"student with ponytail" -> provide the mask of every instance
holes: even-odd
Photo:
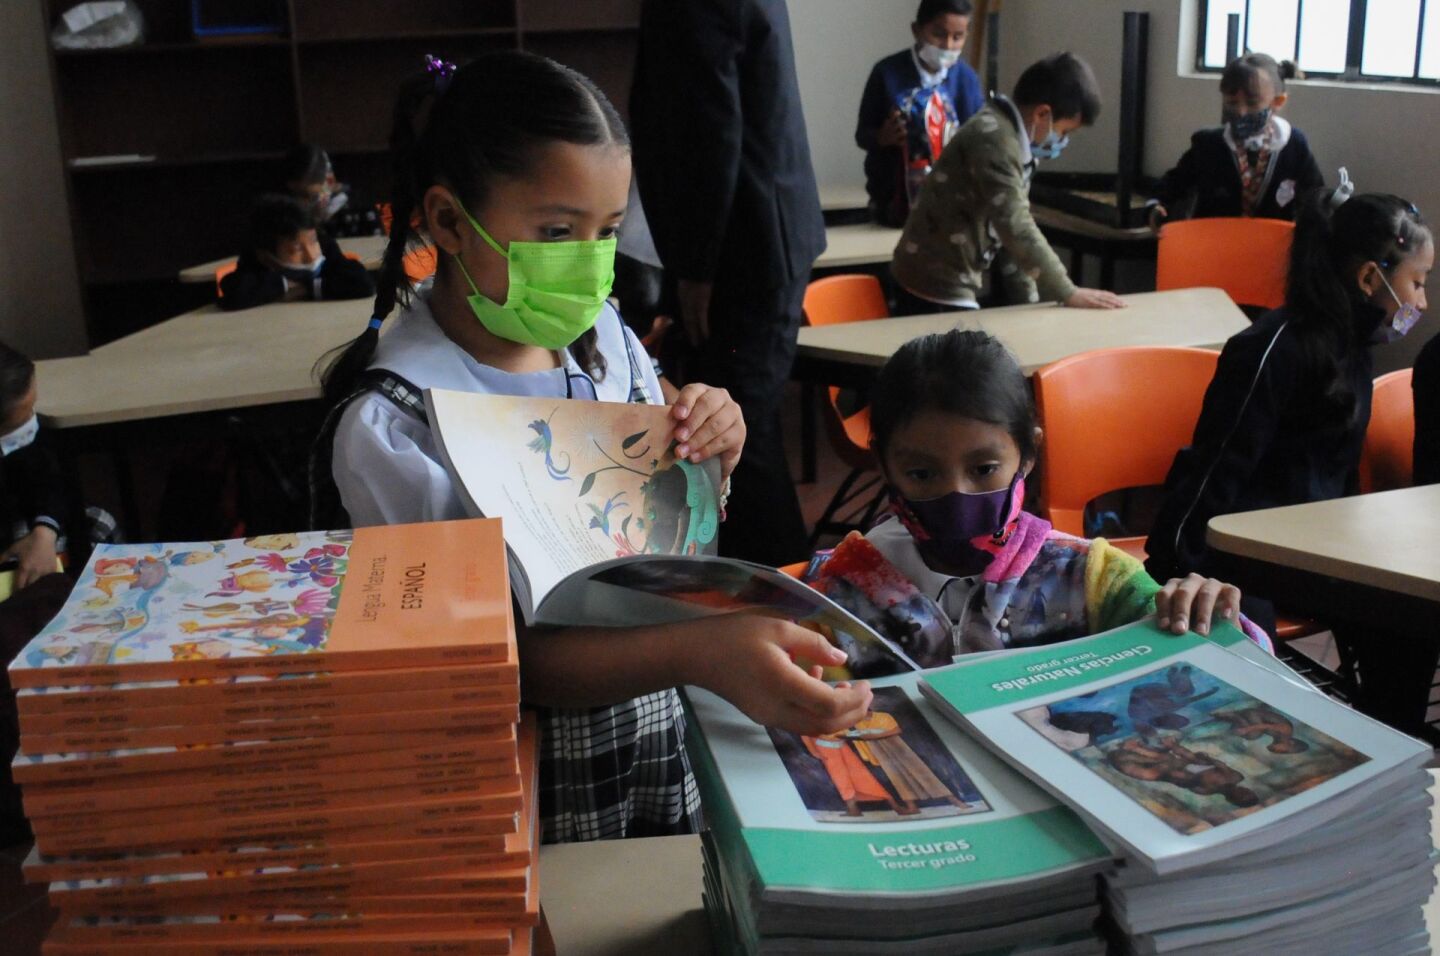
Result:
[[[660,385],[638,342],[605,301],[613,279],[614,239],[626,208],[631,156],[625,127],[610,103],[588,78],[541,56],[508,51],[487,55],[461,68],[436,60],[401,92],[392,139],[395,169],[392,231],[381,269],[373,317],[361,336],[334,358],[322,378],[331,411],[317,445],[311,476],[318,523],[367,525],[458,518],[465,514],[426,421],[422,389],[435,386],[486,393],[616,401],[661,401]],[[542,716],[540,810],[545,841],[556,842],[693,831],[698,823],[698,796],[683,745],[683,714],[673,687],[695,683],[726,697],[757,721],[809,734],[838,731],[864,715],[871,696],[865,685],[831,687],[792,663],[792,655],[835,665],[844,657],[818,635],[790,623],[745,614],[659,627],[520,629],[522,695]],[[727,476],[740,456],[746,430],[738,407],[723,390],[691,383],[673,401],[677,450],[695,462],[718,456]],[[405,278],[402,258],[422,233],[439,251],[436,277],[413,290]]]
[[[1355,194],[1343,169],[1337,190],[1318,189],[1303,198],[1291,253],[1285,306],[1267,314],[1225,344],[1190,445],[1178,454],[1167,478],[1165,499],[1147,542],[1148,570],[1159,579],[1193,571],[1225,578],[1223,560],[1206,549],[1205,531],[1212,516],[1335,498],[1354,491],[1360,452],[1370,413],[1372,386],[1371,345],[1396,340],[1412,328],[1426,304],[1424,284],[1435,255],[1431,232],[1412,203],[1393,195]]]

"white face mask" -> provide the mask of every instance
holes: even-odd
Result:
[[[945,72],[959,61],[962,52],[955,50],[947,50],[928,43],[922,43],[918,49],[917,54],[923,65],[932,72]]]
[[[33,412],[26,422],[11,432],[0,437],[0,456],[7,456],[26,447],[34,442],[39,430],[38,417]]]

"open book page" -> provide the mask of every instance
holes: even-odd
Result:
[[[487,395],[427,389],[426,402],[433,429],[461,495],[472,514],[503,518],[506,543],[529,583],[523,609],[529,623],[546,595],[566,576],[594,564],[626,555],[713,553],[719,522],[719,463],[716,458],[699,465],[675,459],[670,438],[673,425],[668,406]]]

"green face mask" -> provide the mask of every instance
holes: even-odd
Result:
[[[507,253],[465,209],[460,208],[479,236],[509,263],[507,301],[502,305],[481,294],[457,255],[456,261],[474,293],[467,298],[475,316],[491,333],[506,340],[551,349],[565,349],[593,326],[613,286],[616,239],[545,242],[511,242]]]

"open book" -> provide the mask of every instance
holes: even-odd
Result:
[[[669,407],[426,390],[426,403],[435,435],[463,502],[472,515],[502,518],[512,586],[526,623],[620,626],[661,623],[741,610],[777,613],[824,633],[856,662],[866,661],[874,674],[918,670],[902,650],[813,589],[771,567],[713,555],[720,522],[720,464],[714,459],[699,465],[675,458],[670,437],[673,427]]]

